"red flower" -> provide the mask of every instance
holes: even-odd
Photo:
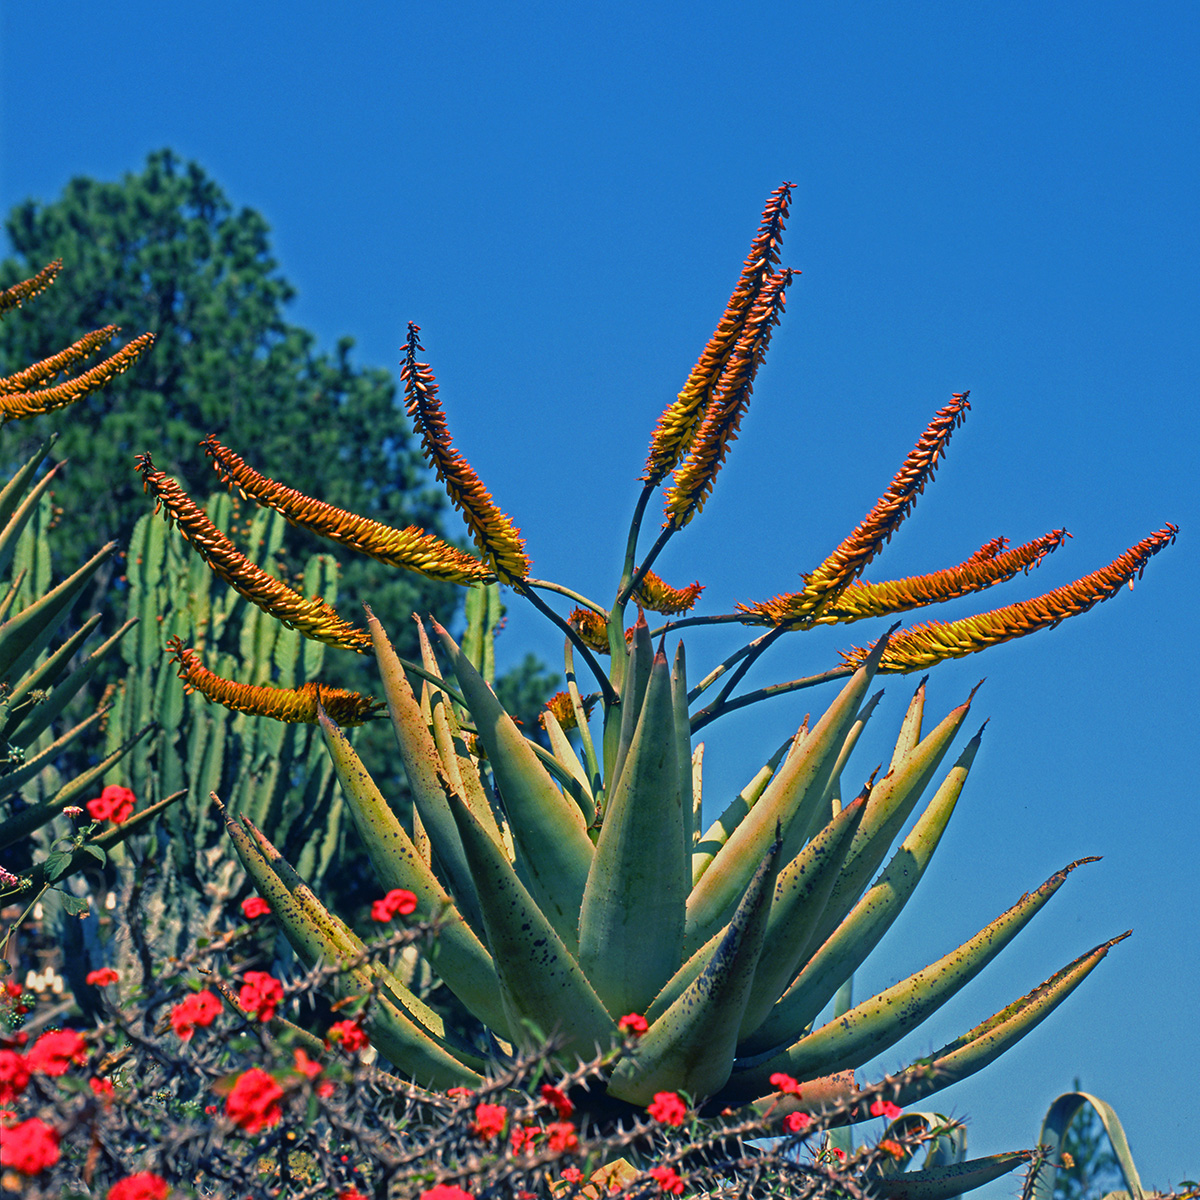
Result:
[[[166,1181],[156,1174],[149,1172],[141,1172],[125,1178],[112,1185],[107,1194],[106,1200],[164,1200],[168,1195],[169,1187]]]
[[[570,1122],[557,1122],[546,1125],[546,1131],[548,1135],[548,1148],[554,1153],[566,1153],[576,1149],[578,1145],[578,1138],[574,1124]]]
[[[337,1194],[337,1200],[368,1200],[368,1198],[355,1187],[351,1186]]]
[[[310,1079],[314,1078],[322,1072],[321,1064],[311,1059],[303,1048],[297,1048],[293,1050],[295,1070]]]
[[[173,1008],[170,1014],[170,1023],[177,1036],[182,1040],[190,1040],[196,1025],[206,1027],[210,1026],[221,1011],[221,1001],[211,992],[206,989],[200,992],[191,994]]]
[[[582,1182],[583,1178],[582,1171],[577,1167],[572,1166],[564,1169],[561,1173],[561,1179],[566,1182],[576,1184]]]
[[[879,1144],[879,1149],[896,1158],[903,1157],[905,1152],[903,1147],[897,1141],[890,1139],[882,1139]]]
[[[683,1194],[684,1182],[672,1167],[666,1166],[651,1167],[648,1173],[657,1181],[662,1192],[677,1195]]]
[[[636,1013],[628,1013],[618,1021],[618,1029],[629,1036],[639,1036],[647,1031],[648,1024],[644,1016]]]
[[[784,1118],[783,1127],[786,1133],[797,1133],[803,1130],[811,1123],[812,1119],[809,1114],[800,1112],[791,1112]]]
[[[800,1095],[800,1089],[797,1081],[791,1076],[781,1072],[776,1072],[770,1076],[770,1084],[778,1090],[786,1094]]]
[[[31,1072],[57,1076],[64,1075],[72,1063],[83,1064],[87,1058],[86,1041],[76,1029],[44,1032],[26,1054],[26,1062]]]
[[[408,915],[415,911],[418,902],[415,894],[405,889],[396,888],[389,891],[386,896],[373,902],[371,915],[375,921],[383,923],[389,922],[397,915]]]
[[[331,1025],[326,1034],[326,1040],[328,1044],[338,1043],[346,1050],[352,1052],[359,1050],[368,1045],[368,1037],[356,1020],[342,1020]]]
[[[55,1129],[36,1118],[32,1118],[4,1131],[4,1137],[0,1142],[0,1163],[26,1175],[34,1175],[55,1164],[59,1158],[59,1134]]]
[[[85,978],[85,982],[90,985],[103,987],[117,982],[120,977],[119,972],[109,967],[105,967],[89,972]]]
[[[572,1102],[559,1087],[548,1085],[543,1085],[540,1090],[541,1098],[553,1107],[561,1120],[565,1120],[573,1115],[575,1110]]]
[[[673,1126],[681,1126],[687,1117],[687,1109],[680,1097],[675,1092],[660,1092],[655,1094],[653,1102],[649,1105],[647,1110],[650,1117],[656,1121]]]
[[[420,1194],[420,1200],[476,1200],[472,1194],[455,1185],[438,1184]]]
[[[0,1104],[7,1104],[21,1094],[29,1081],[31,1073],[25,1057],[18,1052],[10,1049],[0,1049]]]
[[[458,1100],[464,1100],[472,1098],[474,1094],[473,1089],[463,1086],[457,1086],[449,1089],[446,1092],[447,1097]]]
[[[264,1022],[274,1018],[276,1008],[283,1000],[283,992],[281,983],[266,972],[256,971],[247,971],[244,976],[245,982],[239,990],[239,1003],[246,1012]]]
[[[539,1130],[532,1126],[513,1126],[510,1135],[510,1152],[515,1155],[525,1152],[533,1153],[535,1141],[539,1134]]]
[[[872,1116],[882,1116],[889,1120],[893,1120],[902,1115],[902,1109],[892,1102],[879,1099],[872,1103],[869,1110]]]
[[[271,913],[270,905],[262,898],[258,896],[251,896],[244,900],[241,905],[242,913],[247,920],[252,920]]]
[[[108,1078],[93,1077],[88,1081],[90,1087],[94,1094],[106,1100],[106,1107],[111,1106],[107,1103],[114,1094],[114,1085],[112,1080]]]
[[[837,1147],[829,1147],[832,1153],[840,1162],[844,1162],[847,1156],[845,1150]]]
[[[504,1106],[487,1103],[481,1103],[475,1109],[475,1119],[472,1125],[472,1132],[479,1139],[486,1142],[502,1134],[508,1119],[508,1111]]]
[[[268,1126],[276,1124],[281,1120],[282,1114],[279,1102],[285,1093],[273,1077],[259,1067],[251,1067],[238,1078],[226,1099],[226,1113],[233,1122],[248,1133],[255,1133]]]
[[[86,806],[90,816],[97,821],[109,820],[118,825],[124,823],[132,814],[135,802],[135,794],[128,788],[117,785],[109,785],[104,788],[100,796],[88,801]]]

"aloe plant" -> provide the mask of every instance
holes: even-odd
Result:
[[[477,1085],[490,1052],[554,1035],[564,1056],[585,1058],[642,1019],[647,1029],[619,1053],[607,1078],[609,1101],[646,1106],[659,1091],[680,1091],[713,1104],[816,1107],[855,1096],[854,1069],[904,1036],[970,981],[1033,917],[1084,860],[1064,867],[943,958],[820,1026],[819,1014],[883,936],[913,892],[957,803],[984,731],[951,752],[972,704],[969,696],[928,728],[923,679],[902,722],[887,771],[847,799],[841,790],[849,756],[874,710],[876,675],[917,671],[1056,624],[1116,594],[1176,533],[1169,524],[1103,568],[1066,587],[968,618],[890,630],[816,674],[738,693],[747,670],[784,634],[900,613],[983,590],[1031,569],[1065,540],[1061,529],[1018,547],[992,540],[961,564],[924,576],[866,583],[861,576],[914,506],[971,406],[964,392],[939,411],[865,520],[807,575],[800,590],[709,617],[694,613],[702,586],[670,587],[652,569],[664,546],[701,512],[737,432],[794,274],[777,266],[791,185],[773,192],[720,325],[653,432],[613,598],[597,602],[558,582],[533,578],[524,540],[453,445],[416,325],[409,326],[402,371],[408,408],[429,462],[471,530],[478,554],[469,554],[416,529],[394,530],[298,493],[262,475],[212,437],[205,445],[217,471],[238,493],[347,548],[481,592],[504,584],[537,608],[564,635],[566,687],[542,716],[548,750],[512,720],[486,682],[478,623],[461,646],[438,624],[419,622],[421,662],[402,661],[368,607],[365,628],[255,568],[147,454],[138,461],[146,487],[218,576],[261,608],[311,639],[375,658],[414,803],[412,816],[397,813],[362,767],[340,726],[368,703],[331,692],[261,691],[229,679],[209,688],[214,699],[320,725],[342,789],[383,888],[412,890],[422,913],[444,916],[435,970],[493,1038],[467,1046],[382,966],[360,966],[346,987],[375,990],[371,1032],[378,1049],[419,1085]],[[821,718],[798,729],[706,827],[702,821],[703,755],[694,735],[726,712],[840,679],[840,690]],[[1047,1016],[1126,934],[1085,951],[1046,981],[930,1056],[927,1070],[907,1074],[896,1100],[907,1105],[984,1067]],[[337,960],[361,953],[362,945],[249,820],[226,823],[246,867],[303,958]],[[699,673],[688,665],[677,631],[716,623],[762,630],[733,655]],[[664,519],[651,547],[641,546],[648,506],[661,487]],[[802,1096],[778,1094],[776,1075],[798,1078]],[[667,618],[652,630],[646,611]]]
[[[0,851],[11,850],[20,875],[6,870],[0,885],[0,905],[17,898],[27,904],[89,864],[105,864],[110,849],[144,826],[176,796],[142,809],[119,827],[75,833],[41,846],[47,852],[33,862],[34,842],[68,809],[82,816],[81,804],[102,787],[102,779],[154,728],[150,719],[113,742],[104,756],[70,778],[63,778],[64,753],[100,739],[99,728],[111,708],[105,704],[73,724],[69,707],[106,659],[114,654],[135,622],[126,622],[87,655],[81,648],[102,620],[93,613],[51,650],[50,646],[70,622],[74,606],[118,547],[108,543],[59,583],[53,583],[50,554],[51,490],[59,466],[38,474],[56,439],[52,436],[19,468],[0,492],[0,576],[8,580],[0,605]],[[144,333],[96,365],[69,376],[118,333],[115,325],[86,334],[69,348],[0,380],[0,426],[74,403],[130,367],[149,346],[153,337]],[[0,294],[0,318],[33,299],[52,283],[62,265],[60,260]],[[85,910],[85,901],[60,890],[61,903],[69,913]]]

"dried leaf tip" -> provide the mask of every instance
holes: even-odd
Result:
[[[768,198],[759,227],[740,275],[717,327],[677,397],[661,414],[652,436],[645,468],[642,478],[651,487],[657,486],[686,454],[718,386],[722,374],[742,336],[751,313],[779,258],[779,248],[791,197],[792,183],[784,183]]]
[[[1177,526],[1168,524],[1130,548],[1109,565],[1070,584],[1046,594],[968,618],[946,622],[929,622],[893,636],[880,662],[879,671],[899,673],[928,668],[945,659],[959,657],[1053,626],[1115,596],[1122,586],[1140,577],[1150,558],[1175,540]],[[858,648],[840,653],[848,666],[858,666],[869,651]]]
[[[156,497],[156,510],[164,509],[168,522],[176,524],[185,538],[223,581],[256,606],[312,640],[366,654],[371,652],[371,640],[368,633],[349,624],[321,597],[306,598],[269,574],[243,555],[171,477],[156,469],[149,454],[137,456],[137,467],[143,477],[144,489]]]
[[[438,387],[429,364],[417,361],[416,353],[425,349],[418,341],[420,327],[410,321],[401,373],[405,386],[406,410],[421,438],[423,453],[439,480],[443,483],[452,502],[462,513],[484,558],[488,561],[501,581],[510,582],[522,580],[528,576],[531,564],[518,530],[507,515],[501,512],[475,472],[453,445],[437,393]]]
[[[433,579],[462,584],[489,581],[494,578],[486,563],[413,525],[399,530],[377,521],[346,511],[275,482],[250,468],[243,459],[210,435],[201,445],[223,481],[243,496],[281,513],[293,524],[392,566],[417,572]]]

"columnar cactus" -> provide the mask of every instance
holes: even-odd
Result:
[[[229,680],[213,697],[319,723],[348,803],[383,887],[415,892],[421,913],[445,917],[434,967],[495,1040],[466,1046],[383,966],[356,966],[349,989],[374,988],[371,1032],[379,1049],[419,1085],[477,1085],[490,1052],[554,1035],[564,1056],[586,1057],[618,1040],[622,1022],[647,1028],[614,1062],[606,1087],[613,1100],[644,1106],[660,1091],[682,1091],[720,1107],[769,1097],[778,1072],[801,1080],[804,1105],[853,1094],[853,1069],[891,1045],[967,984],[1032,918],[1080,863],[1067,865],[947,956],[815,1029],[819,1013],[875,946],[913,892],[956,805],[983,732],[946,760],[971,707],[971,696],[927,729],[923,679],[903,720],[887,772],[845,802],[840,788],[849,755],[876,705],[870,689],[876,674],[913,672],[1058,623],[1116,594],[1176,533],[1170,524],[1078,583],[967,619],[891,629],[824,672],[736,695],[747,669],[784,633],[896,614],[978,591],[1028,571],[1067,536],[1057,529],[1021,547],[990,541],[963,563],[926,576],[868,583],[860,577],[912,509],[970,408],[964,392],[938,412],[877,504],[796,591],[712,617],[693,613],[702,587],[671,588],[651,569],[665,544],[701,512],[741,422],[793,274],[776,266],[791,185],[773,193],[721,323],[654,430],[613,598],[601,604],[563,585],[534,578],[523,538],[452,444],[434,377],[410,324],[402,370],[409,411],[430,464],[466,520],[479,553],[470,555],[418,530],[392,530],[276,484],[211,437],[205,444],[219,474],[243,495],[336,542],[398,566],[479,589],[505,583],[563,631],[567,687],[543,714],[548,751],[506,713],[481,673],[481,638],[466,651],[438,624],[419,622],[421,662],[401,661],[369,608],[365,628],[257,571],[146,455],[139,462],[145,485],[217,574],[252,601],[307,637],[375,658],[416,810],[403,822],[360,764],[335,718],[332,691],[304,710],[296,694],[261,695]],[[788,739],[716,820],[701,821],[702,757],[693,735],[720,716],[744,705],[840,678],[843,687],[823,716]],[[1093,949],[932,1056],[935,1071],[910,1078],[897,1100],[905,1104],[980,1069],[1041,1021],[1105,956],[1119,936]],[[228,830],[253,878],[304,958],[337,960],[361,952],[361,944],[249,821],[228,820]],[[764,630],[694,683],[675,631],[720,621]],[[640,547],[643,520],[658,489],[663,488],[664,522],[648,552]],[[933,793],[891,857],[888,853],[929,790]],[[645,612],[668,618],[653,630]]]

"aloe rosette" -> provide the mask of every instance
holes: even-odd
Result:
[[[364,626],[256,571],[148,455],[139,460],[146,487],[223,580],[305,636],[374,658],[414,803],[402,813],[371,780],[329,705],[251,694],[233,680],[211,690],[215,700],[319,723],[346,799],[382,887],[412,890],[421,913],[443,919],[433,967],[490,1036],[468,1046],[382,965],[356,967],[348,991],[373,986],[372,1034],[379,1049],[417,1084],[438,1088],[478,1084],[490,1056],[555,1037],[561,1056],[584,1059],[619,1042],[622,1017],[644,1016],[646,1032],[622,1045],[607,1079],[610,1099],[645,1107],[659,1091],[685,1092],[698,1102],[792,1107],[854,1100],[854,1070],[896,1042],[968,984],[1030,921],[1081,863],[1072,863],[1018,899],[964,945],[822,1025],[818,1017],[890,927],[913,893],[952,815],[980,745],[982,728],[954,749],[971,709],[971,696],[934,723],[925,721],[926,681],[917,686],[885,773],[843,799],[848,758],[877,704],[876,676],[916,671],[1055,624],[1117,594],[1176,533],[1169,524],[1105,567],[1064,588],[963,619],[890,629],[821,673],[739,693],[746,671],[785,633],[897,614],[977,592],[1027,572],[1065,541],[1062,529],[1015,548],[996,538],[961,563],[930,575],[868,583],[861,576],[914,506],[971,407],[964,392],[938,412],[876,505],[795,592],[708,617],[694,612],[702,586],[670,587],[652,569],[664,546],[701,512],[738,429],[794,273],[777,265],[791,187],[773,192],[726,311],[683,388],[655,426],[613,599],[600,604],[561,584],[533,578],[524,540],[453,445],[416,325],[409,327],[402,370],[408,409],[431,466],[462,513],[476,545],[472,554],[419,530],[395,530],[300,494],[262,475],[213,438],[204,443],[221,478],[243,495],[352,550],[470,588],[475,618],[462,645],[434,621],[418,621],[421,661],[403,661],[369,608]],[[703,748],[695,734],[724,714],[771,697],[833,682],[841,687],[824,714],[789,737],[715,819],[702,822]],[[564,634],[566,689],[548,703],[538,738],[511,718],[490,687],[487,638],[479,635],[501,583],[532,604]],[[1049,1015],[1121,937],[1086,951],[1049,979],[940,1050],[902,1082],[905,1105],[984,1067]],[[304,959],[337,960],[362,953],[362,944],[250,824],[230,820],[228,827],[247,869]],[[720,622],[756,630],[755,638],[695,681],[676,631]],[[663,491],[663,525],[648,550],[639,544],[648,506]],[[800,1081],[800,1096],[780,1097],[771,1078],[781,1073]],[[369,716],[368,705],[338,696],[339,711]]]

